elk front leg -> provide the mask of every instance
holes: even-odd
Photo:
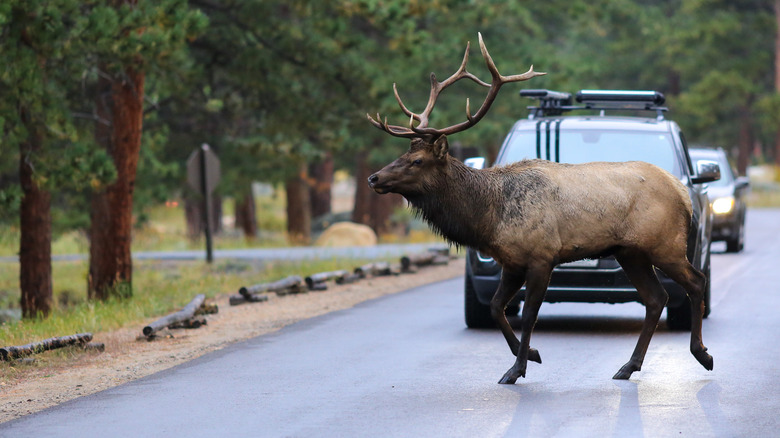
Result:
[[[506,317],[505,310],[507,305],[517,293],[520,289],[525,281],[525,271],[511,272],[504,268],[498,288],[490,303],[491,315],[504,336],[514,356],[517,356],[520,347],[520,343]],[[541,363],[540,355],[536,349],[531,348],[529,352],[529,360]]]
[[[538,316],[538,312],[543,301],[550,278],[552,265],[536,266],[528,271],[527,276],[525,303],[522,310],[521,329],[522,331],[519,349],[515,363],[504,375],[498,383],[503,384],[514,384],[519,377],[525,377],[527,362],[531,357],[530,338]]]
[[[638,341],[629,361],[614,375],[612,379],[628,380],[633,372],[640,370],[651,339],[658,324],[661,315],[668,299],[667,293],[656,276],[652,263],[643,255],[636,255],[630,256],[622,254],[615,256],[629,279],[636,288],[646,308],[646,315]]]

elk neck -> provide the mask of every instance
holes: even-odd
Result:
[[[428,185],[423,193],[402,194],[409,202],[415,213],[429,224],[433,230],[453,244],[479,248],[491,240],[491,232],[494,228],[495,207],[490,200],[496,198],[491,194],[496,185],[491,183],[491,178],[488,171],[469,168],[456,159],[449,157],[450,163],[433,184]]]

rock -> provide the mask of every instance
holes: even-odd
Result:
[[[10,323],[15,322],[20,320],[22,316],[21,309],[0,309],[0,324],[6,323]]]
[[[340,222],[332,225],[326,229],[315,242],[315,246],[330,247],[367,246],[372,246],[377,244],[377,236],[371,228],[365,225],[348,222]]]

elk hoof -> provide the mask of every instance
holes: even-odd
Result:
[[[634,371],[639,371],[641,368],[641,366],[634,365],[631,361],[622,367],[613,377],[613,379],[618,380],[628,380]]]
[[[706,349],[694,352],[694,356],[701,365],[706,369],[710,371],[713,370],[713,357],[707,353],[706,354]]]
[[[542,362],[539,352],[535,349],[533,348],[529,348],[528,360],[541,364]]]
[[[519,377],[525,377],[525,370],[520,371],[514,366],[509,369],[499,381],[498,384],[515,384]]]

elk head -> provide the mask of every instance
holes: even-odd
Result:
[[[498,71],[484,44],[481,33],[478,36],[481,52],[492,77],[491,83],[486,83],[466,70],[469,54],[470,43],[468,43],[460,68],[451,76],[442,82],[438,82],[434,73],[430,75],[431,87],[429,101],[421,114],[413,113],[403,104],[395,84],[393,85],[394,95],[401,109],[410,118],[409,127],[390,125],[377,114],[376,119],[367,114],[369,121],[376,127],[394,136],[411,139],[410,150],[378,172],[370,176],[368,180],[370,187],[380,194],[392,192],[404,195],[414,195],[424,192],[426,187],[430,187],[429,180],[437,179],[437,174],[445,170],[449,163],[447,135],[456,133],[474,126],[488,111],[496,97],[501,86],[506,83],[524,81],[547,73],[535,72],[532,66],[525,74],[502,76]],[[462,78],[467,78],[489,89],[486,99],[474,115],[471,114],[469,100],[466,100],[466,121],[441,129],[428,127],[429,118],[440,92]]]

